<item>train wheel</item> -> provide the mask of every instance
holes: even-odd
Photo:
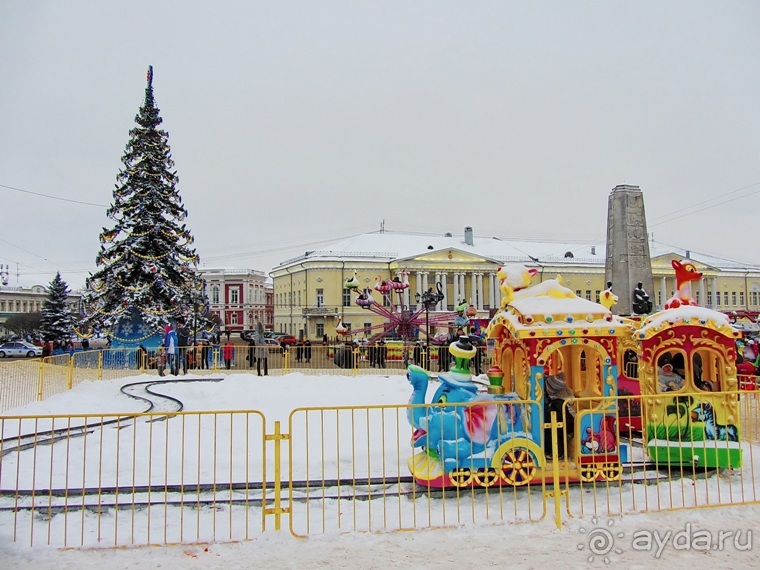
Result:
[[[617,463],[609,463],[603,465],[600,471],[601,471],[602,478],[608,481],[616,481],[620,479],[622,475],[623,469],[621,465]]]
[[[585,464],[581,466],[579,475],[581,482],[591,482],[595,480],[599,474],[600,470],[597,465],[593,464]]]
[[[490,487],[494,485],[499,481],[500,477],[500,473],[496,470],[492,468],[487,468],[485,469],[479,469],[474,475],[474,479],[476,483],[484,487]]]
[[[527,484],[532,480],[535,475],[537,467],[534,459],[528,449],[521,447],[515,447],[506,451],[501,461],[500,475],[505,482],[511,485],[518,486]]]
[[[456,487],[465,487],[470,484],[473,478],[472,470],[468,469],[459,469],[452,472],[449,476],[452,484]]]

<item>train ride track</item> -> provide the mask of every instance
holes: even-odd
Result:
[[[194,508],[213,507],[218,505],[253,506],[274,503],[273,483],[251,482],[247,483],[231,483],[103,487],[21,490],[0,490],[0,512],[14,512],[29,511],[55,513],[83,510],[91,511],[144,509],[165,506]],[[411,476],[400,476],[394,478],[344,479],[283,481],[281,486],[283,493],[290,494],[283,500],[299,503],[336,500],[355,501],[401,498],[416,499],[424,496],[434,499],[518,492],[525,493],[541,493],[541,486],[537,484],[514,487],[506,484],[482,487],[435,489],[417,485]],[[705,478],[717,472],[717,469],[689,469],[646,462],[623,464],[623,475],[616,481],[577,482],[561,481],[559,485],[592,488],[619,487],[626,484],[660,484],[684,477]],[[547,482],[547,489],[553,485]]]
[[[183,403],[179,400],[156,391],[156,387],[169,384],[178,384],[192,382],[220,382],[224,378],[194,378],[188,379],[156,380],[128,383],[121,387],[120,391],[130,398],[145,402],[146,408],[140,412],[108,419],[72,426],[0,438],[0,457],[13,452],[18,452],[44,445],[51,445],[57,442],[75,437],[81,437],[104,427],[117,425],[121,429],[137,419],[141,414],[150,413],[164,413],[168,415],[153,417],[148,421],[163,421],[175,413],[182,411],[184,407]],[[104,416],[108,414],[86,414],[81,417],[91,417]]]

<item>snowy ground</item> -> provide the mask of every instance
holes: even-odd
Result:
[[[572,518],[563,513],[563,530],[556,529],[550,515],[538,523],[510,524],[503,523],[455,524],[457,528],[379,533],[349,532],[340,534],[332,532],[303,539],[293,538],[286,528],[277,533],[270,524],[263,535],[242,543],[111,549],[60,550],[46,546],[25,547],[22,541],[11,543],[8,526],[0,525],[0,565],[4,568],[93,568],[105,565],[121,568],[149,565],[171,568],[242,568],[259,567],[308,568],[350,565],[356,568],[448,568],[458,566],[497,566],[538,567],[556,566],[559,555],[563,565],[574,568],[603,567],[609,563],[635,569],[662,563],[701,568],[758,566],[760,549],[752,543],[756,530],[760,536],[760,506],[733,506],[724,508],[638,514],[610,517]],[[171,388],[172,395],[182,399],[187,409],[200,410],[261,409],[269,421],[284,420],[295,406],[394,404],[405,404],[411,389],[403,376],[315,377],[293,374],[284,377],[260,379],[249,375],[233,375],[214,385],[193,384]],[[81,384],[76,390],[21,409],[6,412],[5,417],[17,414],[105,413],[135,411],[135,404],[118,391],[126,381],[145,380],[143,376],[124,380]]]

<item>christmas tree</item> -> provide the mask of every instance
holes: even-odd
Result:
[[[135,119],[137,126],[131,129],[113,195],[113,202],[106,215],[114,222],[100,234],[101,248],[96,260],[99,269],[87,279],[87,290],[83,298],[83,325],[110,330],[114,341],[132,344],[149,342],[152,336],[159,337],[165,325],[190,313],[194,303],[198,304],[202,281],[197,272],[198,257],[191,245],[194,241],[184,222],[187,214],[177,189],[178,179],[171,156],[167,132],[158,128],[162,121],[153,96],[153,70],[151,65],[148,75],[144,101]]]
[[[62,279],[59,272],[55,277],[51,282],[47,289],[48,298],[43,302],[42,314],[40,322],[40,334],[44,340],[62,340],[67,341],[73,332],[74,318],[67,308],[69,291],[68,286]]]

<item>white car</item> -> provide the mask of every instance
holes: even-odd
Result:
[[[0,345],[0,358],[11,357],[42,357],[42,348],[23,341],[13,341]]]

